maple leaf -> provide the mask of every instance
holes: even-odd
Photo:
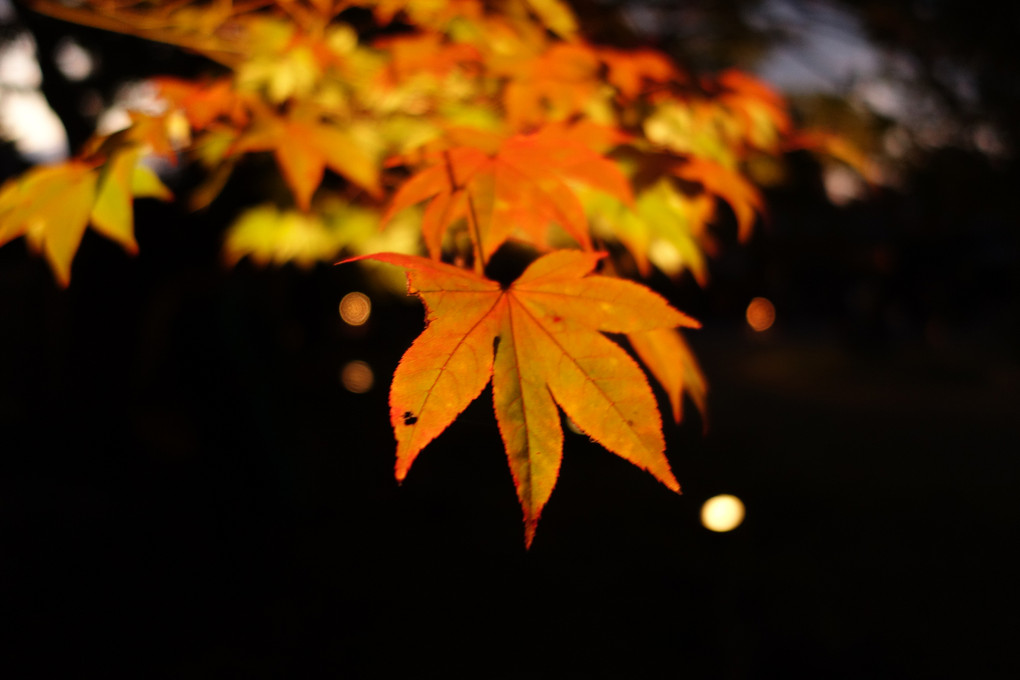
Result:
[[[654,107],[643,123],[643,130],[647,139],[655,144],[680,154],[702,157],[730,166],[739,160],[741,150],[738,144],[741,133],[742,120],[731,111],[714,101],[700,98],[680,101],[667,94],[653,94]]]
[[[226,236],[223,251],[224,260],[232,266],[248,255],[260,266],[271,263],[280,264],[292,261],[302,268],[308,269],[317,262],[335,256],[340,248],[328,231],[319,215],[291,210],[279,211],[274,205],[261,205],[245,212],[232,224]]]
[[[267,51],[250,59],[240,66],[237,71],[237,82],[239,89],[263,91],[266,97],[275,104],[280,104],[289,99],[307,99],[314,91],[323,74],[319,61],[311,48],[296,41],[287,40],[279,51]]]
[[[689,196],[680,191],[668,177],[661,177],[655,183],[639,192],[632,206],[628,206],[609,196],[585,196],[585,203],[597,235],[619,241],[630,253],[640,274],[645,277],[650,276],[652,263],[669,276],[677,276],[684,270],[690,271],[699,285],[706,286],[708,274],[704,246],[707,239],[706,225],[714,213],[714,200],[705,193]]]
[[[417,217],[411,211],[385,232],[379,231],[379,213],[374,208],[350,204],[334,196],[317,200],[311,212],[283,209],[268,203],[247,210],[236,219],[226,232],[223,247],[223,258],[226,264],[233,265],[248,256],[257,266],[280,265],[291,262],[307,270],[318,262],[334,262],[342,249],[357,253],[388,251],[411,253],[419,251]],[[405,276],[395,271],[385,284],[399,294],[405,289]]]
[[[702,184],[706,192],[724,200],[731,206],[737,219],[738,227],[738,237],[741,242],[746,242],[750,237],[756,214],[764,212],[764,202],[760,193],[754,185],[736,171],[708,159],[692,157],[685,163],[676,167],[672,172],[680,178]]]
[[[786,150],[802,149],[829,156],[846,164],[860,175],[866,181],[870,183],[875,181],[877,176],[877,170],[862,150],[856,146],[847,138],[831,132],[815,129],[807,129],[790,136],[786,144]]]
[[[392,81],[398,84],[409,78],[425,72],[441,78],[464,64],[478,64],[481,60],[481,54],[477,48],[471,45],[460,43],[446,43],[441,35],[434,32],[409,35],[387,36],[376,40],[373,45],[377,49],[383,50],[391,56],[388,67]]]
[[[230,79],[222,78],[208,82],[195,83],[177,78],[164,77],[152,79],[162,97],[172,105],[183,110],[191,127],[197,130],[203,130],[222,117],[238,128],[242,128],[247,124],[249,116],[242,97],[234,90]]]
[[[666,55],[651,49],[641,49],[627,51],[609,48],[599,48],[597,52],[599,57],[607,67],[607,81],[616,87],[625,99],[635,99],[640,95],[646,81],[659,86],[684,80],[677,68]]]
[[[665,455],[660,416],[653,393],[638,363],[602,333],[637,333],[698,324],[644,286],[617,278],[590,274],[604,254],[575,251],[554,251],[535,260],[513,283],[505,287],[476,273],[421,257],[384,253],[361,257],[404,267],[408,277],[408,290],[425,301],[428,326],[405,353],[394,374],[390,396],[391,419],[397,443],[396,478],[402,481],[420,451],[447,428],[492,380],[494,410],[524,516],[526,546],[530,546],[542,510],[553,489],[559,473],[563,436],[557,404],[583,432],[612,452],[646,470],[672,490],[680,492]]]
[[[322,181],[324,169],[328,167],[375,195],[380,193],[377,166],[370,156],[348,135],[337,126],[319,121],[318,117],[300,111],[285,117],[261,110],[252,127],[240,137],[231,149],[232,153],[255,151],[272,151],[298,206],[307,211],[310,207],[312,194]]]
[[[70,282],[70,266],[87,224],[94,199],[97,179],[93,164],[80,161],[74,161],[63,164],[33,169],[18,181],[10,182],[0,193],[0,244],[24,234],[32,246],[44,253],[60,283],[65,286]]]
[[[550,223],[558,224],[586,250],[592,247],[584,206],[568,182],[576,182],[607,193],[629,204],[633,199],[629,181],[613,161],[596,152],[567,127],[555,125],[529,135],[515,135],[502,142],[491,156],[475,146],[457,147],[433,156],[433,163],[409,179],[395,195],[383,220],[384,224],[398,212],[431,197],[423,219],[422,230],[428,252],[435,260],[440,258],[443,234],[459,218],[473,223],[471,236],[481,257],[475,260],[485,260],[517,230],[528,235],[530,241],[538,244],[547,243]]]
[[[109,136],[96,136],[87,141],[79,155],[80,158],[108,157],[127,147],[141,147],[147,155],[161,157],[171,164],[176,164],[178,151],[190,141],[189,123],[184,113],[178,110],[171,110],[161,114],[151,115],[136,111],[128,111],[130,126]]]
[[[690,395],[707,426],[707,382],[692,352],[680,332],[675,329],[654,329],[656,330],[628,333],[626,337],[638,356],[666,392],[671,404],[674,421],[680,423],[683,415],[682,406],[684,393]]]
[[[594,50],[585,45],[574,43],[556,43],[543,53],[528,59],[515,59],[504,68],[510,79],[505,88],[503,95],[507,121],[512,129],[521,129],[536,126],[547,120],[561,121],[581,112],[600,93],[599,61]]]
[[[527,3],[545,26],[562,38],[569,40],[575,37],[578,31],[578,26],[576,18],[568,5],[560,0],[527,0]]]
[[[92,228],[119,243],[130,253],[135,254],[138,249],[134,236],[133,198],[151,197],[166,201],[174,197],[151,169],[141,163],[142,149],[134,146],[113,155],[105,165],[100,175],[90,216]]]
[[[118,242],[130,253],[136,253],[137,247],[133,233],[132,197],[154,197],[168,200],[172,195],[151,170],[139,163],[141,151],[137,146],[116,151],[102,167],[95,161],[77,159],[59,164],[34,168],[23,176],[10,181],[0,188],[0,245],[24,235],[32,246],[44,253],[59,283],[66,287],[70,281],[71,264],[85,230],[90,222],[95,230]]]
[[[719,75],[718,83],[724,90],[719,96],[720,103],[732,109],[742,119],[744,141],[757,148],[773,151],[777,146],[780,137],[789,134],[792,125],[781,97],[763,82],[737,70],[728,70]]]

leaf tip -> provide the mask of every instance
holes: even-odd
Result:
[[[363,254],[346,258],[341,260],[334,263],[334,266],[346,264],[357,261],[373,258],[374,254]]]
[[[696,319],[682,312],[680,312],[682,319],[678,325],[682,327],[694,329],[702,329],[702,323]]]
[[[538,519],[536,518],[529,518],[525,520],[525,530],[524,541],[526,550],[530,550],[532,545],[537,527]]]

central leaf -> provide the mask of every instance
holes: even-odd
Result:
[[[582,431],[614,453],[653,474],[670,489],[680,492],[665,455],[661,421],[654,395],[639,365],[620,347],[602,333],[636,333],[680,326],[697,326],[697,322],[670,306],[664,299],[641,284],[591,273],[603,254],[574,251],[556,251],[538,258],[508,287],[472,272],[425,258],[386,253],[354,259],[372,259],[404,267],[408,276],[409,292],[422,298],[427,308],[427,327],[404,355],[395,372],[390,393],[391,420],[397,441],[396,478],[402,481],[419,452],[451,424],[492,379],[494,409],[524,515],[526,543],[530,546],[539,517],[558,476],[564,443],[557,404]]]

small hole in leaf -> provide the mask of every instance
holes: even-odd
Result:
[[[418,419],[417,417],[413,415],[411,411],[405,411],[403,415],[403,421],[405,425],[412,425],[416,423]]]

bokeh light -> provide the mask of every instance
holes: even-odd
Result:
[[[26,32],[0,39],[0,140],[13,141],[17,152],[33,163],[52,163],[65,159],[69,153],[67,136],[62,122],[39,89],[42,81],[41,69],[36,59],[36,45],[34,39]]]
[[[67,79],[76,82],[86,79],[93,73],[95,66],[92,56],[78,43],[72,39],[66,38],[60,41],[55,49],[54,60],[58,68]]]
[[[339,312],[342,319],[348,324],[354,326],[359,326],[366,323],[371,313],[371,301],[365,294],[358,292],[351,292],[344,296],[341,301],[339,307]]]
[[[349,391],[356,394],[361,394],[370,390],[374,383],[374,375],[370,366],[363,361],[357,360],[348,363],[342,368],[340,377],[343,387]]]
[[[753,330],[760,332],[766,330],[772,326],[775,320],[775,309],[772,303],[768,299],[760,297],[754,297],[748,305],[746,312],[746,320]]]
[[[721,494],[708,499],[702,506],[701,515],[702,524],[709,530],[717,532],[727,532],[733,530],[741,524],[745,515],[745,507],[741,500],[735,496],[727,494]]]

